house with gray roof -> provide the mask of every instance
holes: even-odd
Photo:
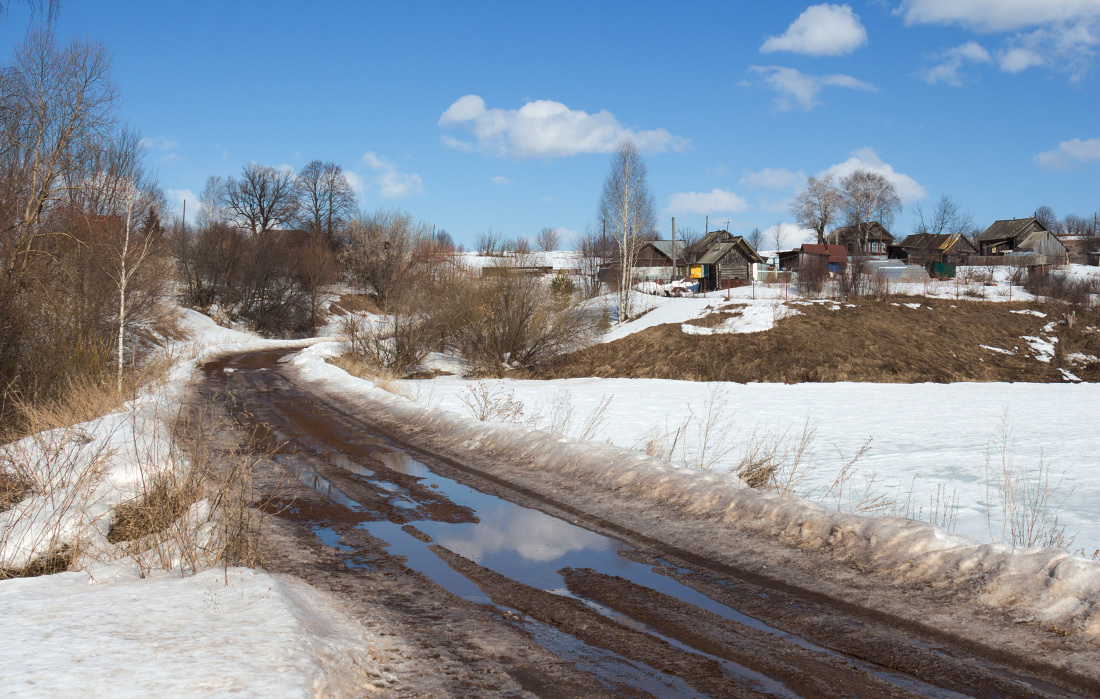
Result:
[[[1064,259],[1068,253],[1066,245],[1053,234],[1035,215],[1022,219],[997,220],[975,239],[983,256],[1036,254]]]

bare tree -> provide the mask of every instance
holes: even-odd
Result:
[[[764,243],[764,235],[760,228],[756,225],[749,233],[744,236],[746,241],[756,250],[760,249]]]
[[[769,229],[770,238],[774,246],[775,251],[777,252],[781,250],[785,237],[785,233],[782,222],[778,222]]]
[[[503,244],[500,232],[494,232],[490,226],[487,232],[478,234],[475,240],[475,246],[479,255],[484,256],[492,256],[501,254],[503,251]]]
[[[207,228],[226,221],[226,214],[223,204],[225,196],[225,180],[219,176],[208,177],[203,190],[199,197],[199,210],[196,217],[196,225],[200,228]]]
[[[685,248],[689,248],[697,243],[702,237],[697,230],[689,227],[677,228],[677,239],[682,241]]]
[[[639,243],[654,227],[656,218],[654,201],[646,180],[646,168],[637,148],[630,140],[621,143],[613,156],[609,172],[605,180],[598,216],[617,247],[619,268],[619,319],[621,323],[629,319],[631,310],[633,270],[638,252]]]
[[[950,235],[957,234],[965,235],[974,228],[973,218],[970,213],[961,211],[957,203],[949,195],[942,195],[928,219],[926,219],[922,205],[918,202],[914,207],[919,219],[914,233],[926,233],[934,235],[946,234]]]
[[[599,295],[602,284],[599,275],[601,267],[613,258],[614,244],[607,236],[592,228],[590,224],[586,224],[585,230],[578,240],[578,245],[580,261],[580,272],[582,279],[582,292],[587,299]]]
[[[892,223],[894,215],[901,210],[902,206],[895,187],[887,178],[880,174],[861,169],[857,169],[840,181],[840,187],[843,197],[843,209],[847,216],[848,224],[854,226],[860,253],[867,250],[867,239],[870,222],[877,221],[886,227]]]
[[[415,286],[418,264],[423,261],[417,254],[423,249],[421,243],[430,237],[430,228],[417,221],[409,214],[399,210],[379,210],[369,216],[360,214],[348,222],[346,231],[347,243],[341,253],[340,258],[349,274],[358,281],[373,288],[380,306],[384,309],[397,298],[402,287]]]
[[[553,251],[558,247],[561,238],[560,234],[556,229],[549,227],[545,227],[540,230],[535,239],[538,248],[543,251]]]
[[[321,292],[321,288],[337,279],[339,268],[330,243],[321,231],[312,231],[301,248],[298,263],[298,271],[303,285],[309,295],[310,311],[310,333],[315,333],[319,323]]]
[[[296,190],[296,177],[292,171],[265,166],[252,162],[243,167],[241,179],[228,178],[225,189],[225,204],[230,213],[236,217],[238,225],[254,234],[278,228],[293,220],[297,214],[299,206]]]
[[[1038,207],[1034,213],[1039,222],[1052,232],[1060,232],[1060,222],[1052,207],[1044,205]]]
[[[337,232],[342,223],[354,215],[357,209],[356,196],[340,165],[332,162],[323,162],[314,159],[298,173],[296,183],[300,205],[299,216],[302,226],[310,231],[322,233],[334,248],[337,238]]]
[[[817,242],[823,245],[826,228],[836,221],[842,206],[842,194],[831,174],[807,177],[806,187],[795,198],[790,207],[790,212],[800,227],[813,229],[817,236]]]

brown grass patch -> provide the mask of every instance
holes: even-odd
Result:
[[[165,475],[154,479],[145,488],[143,497],[139,500],[123,504],[114,509],[115,518],[107,538],[110,543],[132,541],[154,534],[162,533],[186,513],[189,507],[199,500],[202,494],[201,483],[194,479],[189,479],[183,483],[176,483]]]
[[[597,345],[560,357],[527,374],[532,378],[609,377],[681,379],[685,380],[783,383],[857,381],[862,382],[1063,381],[1056,361],[1048,364],[1035,360],[1023,335],[1040,336],[1042,327],[1058,318],[1064,309],[1034,304],[918,299],[924,307],[914,309],[893,304],[918,300],[903,296],[882,301],[864,300],[835,311],[822,304],[796,305],[801,314],[782,319],[772,330],[753,334],[684,335],[678,323],[656,326],[614,342]],[[1074,346],[1095,347],[1100,340],[1094,332],[1087,341],[1074,340]],[[1009,312],[1026,309],[1043,310],[1047,318]],[[1082,335],[1087,325],[1100,326],[1100,321],[1076,319]],[[1016,351],[1012,354],[1002,354],[981,348],[980,344]]]
[[[716,327],[732,317],[741,315],[742,311],[739,309],[734,311],[724,310],[710,313],[704,317],[689,320],[684,322],[690,325],[706,328],[711,328]]]
[[[375,299],[372,295],[362,294],[341,294],[338,301],[330,303],[329,308],[329,312],[337,316],[342,316],[349,312],[367,312],[373,314],[380,314],[381,310],[377,304]]]
[[[30,485],[27,481],[16,476],[15,474],[0,472],[0,512],[5,511],[15,504],[19,502],[28,494],[31,489]]]

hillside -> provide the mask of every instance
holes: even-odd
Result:
[[[720,332],[722,324],[749,308],[736,302],[715,301],[709,315],[682,323],[664,323],[624,337],[560,357],[530,373],[529,378],[613,377],[783,383],[848,381],[913,383],[922,382],[990,381],[1062,382],[1067,380],[1100,381],[1100,320],[1096,311],[1077,311],[1071,324],[1066,322],[1067,306],[899,297],[884,301],[864,300],[853,303],[815,302],[787,302],[787,312],[777,305],[776,316],[782,315],[770,330],[737,334]]]

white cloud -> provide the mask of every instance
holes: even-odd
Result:
[[[805,178],[805,173],[801,171],[793,172],[785,168],[765,168],[759,171],[749,173],[741,178],[740,183],[755,188],[775,188],[779,189],[797,187]]]
[[[174,211],[178,214],[182,215],[184,201],[186,204],[188,221],[194,222],[199,210],[199,202],[198,197],[190,190],[185,188],[183,189],[166,189],[165,193],[169,203]]]
[[[441,116],[438,123],[442,127],[459,127],[467,129],[476,139],[476,144],[446,135],[442,137],[444,145],[463,151],[480,150],[500,156],[543,158],[561,157],[587,153],[610,153],[624,140],[630,139],[644,152],[664,152],[668,150],[684,150],[689,142],[662,129],[639,131],[623,127],[613,114],[605,110],[592,114],[579,110],[574,110],[559,102],[544,100],[529,101],[518,109],[487,108],[484,100],[476,95],[467,95],[455,101]]]
[[[985,33],[1017,30],[1041,24],[1059,22],[1100,15],[1100,5],[1094,0],[903,0],[899,11],[904,15],[906,24],[956,24]]]
[[[1072,81],[1080,79],[1091,67],[1100,42],[1100,3],[1095,0],[904,0],[897,12],[903,14],[907,24],[955,24],[980,33],[1015,32],[996,53],[999,67],[1006,72],[1016,73],[1033,66],[1046,65],[1070,73]]]
[[[346,179],[349,185],[358,198],[362,198],[365,192],[365,185],[361,176],[355,171],[348,169],[344,169],[343,172]]]
[[[781,251],[798,247],[805,243],[817,243],[816,233],[813,229],[803,228],[795,224],[786,222],[781,222],[768,226],[767,228],[761,227],[763,234],[762,238],[761,249],[767,252],[775,252],[775,230],[778,226],[780,232]]]
[[[848,5],[821,4],[810,6],[799,15],[782,35],[769,37],[760,48],[761,52],[768,53],[779,51],[787,51],[817,56],[837,56],[852,52],[867,42],[867,33],[859,18]]]
[[[495,176],[491,178],[492,183],[505,186],[508,186],[512,184],[512,180],[507,177],[501,176]]]
[[[937,53],[935,57],[938,63],[919,72],[920,77],[930,84],[943,83],[957,87],[962,87],[964,77],[960,72],[965,63],[992,63],[992,58],[988,50],[975,41],[969,41],[958,46],[946,49]]]
[[[1003,71],[1011,73],[1017,73],[1033,66],[1043,65],[1046,61],[1039,54],[1031,50],[1017,46],[1004,50],[998,52],[997,56],[1000,67]]]
[[[563,227],[555,227],[555,231],[559,236],[559,248],[564,250],[571,249],[567,246],[575,246],[580,237],[580,232]]]
[[[376,188],[379,196],[388,199],[406,198],[423,192],[422,179],[417,173],[401,173],[395,164],[372,151],[368,151],[363,155],[362,160],[370,169],[378,173],[371,184]]]
[[[180,144],[176,139],[162,136],[156,137],[144,137],[139,140],[139,147],[152,150],[171,151],[179,148]]]
[[[1036,164],[1041,168],[1051,170],[1069,169],[1081,164],[1086,164],[1090,162],[1100,161],[1100,138],[1092,138],[1083,140],[1078,137],[1068,141],[1061,142],[1056,149],[1039,153],[1034,159]]]
[[[873,85],[844,74],[836,74],[819,76],[806,74],[792,68],[777,66],[750,66],[750,72],[763,74],[765,83],[777,93],[775,105],[778,110],[785,111],[797,108],[807,112],[820,104],[816,97],[824,87],[838,87],[877,92],[877,88]]]
[[[884,162],[871,147],[863,147],[852,152],[847,160],[827,168],[822,174],[828,173],[834,175],[838,179],[846,176],[858,169],[862,169],[882,175],[894,185],[900,199],[904,202],[918,201],[927,198],[928,194],[925,188],[908,175],[898,172],[890,165]]]
[[[716,188],[709,192],[686,192],[673,194],[668,197],[669,202],[666,211],[673,214],[711,214],[732,213],[743,211],[748,208],[748,204],[744,199],[732,192],[718,188]]]

